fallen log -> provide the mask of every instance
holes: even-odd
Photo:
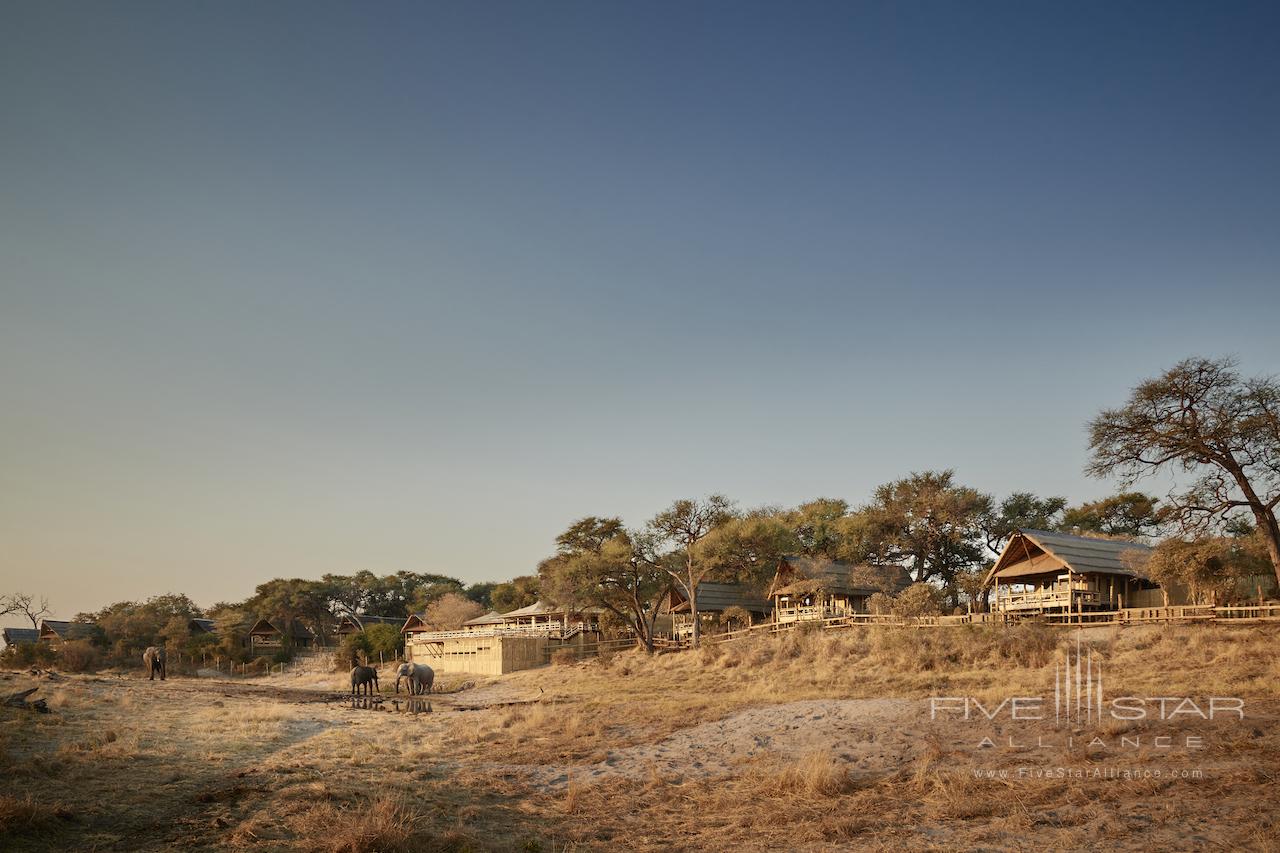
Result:
[[[36,692],[39,688],[38,687],[11,694],[0,701],[0,705],[7,707],[15,707],[33,710],[39,713],[49,713],[51,710],[47,707],[46,700],[40,699],[33,702],[28,702],[27,698]]]

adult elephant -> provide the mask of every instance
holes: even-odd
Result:
[[[357,665],[351,669],[351,689],[352,695],[357,695],[362,692],[371,696],[375,690],[381,690],[378,686],[378,676],[377,671],[374,667]]]
[[[162,647],[153,647],[146,648],[143,654],[143,659],[144,665],[149,673],[149,680],[154,680],[157,672],[163,682],[166,678],[166,650]]]
[[[434,672],[432,668],[424,664],[405,662],[400,665],[397,671],[395,686],[396,693],[399,693],[401,679],[407,679],[406,688],[410,695],[419,695],[431,692],[434,680]]]

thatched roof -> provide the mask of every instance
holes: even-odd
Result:
[[[905,568],[896,565],[878,566],[835,560],[821,557],[789,556],[781,559],[769,592],[771,598],[780,595],[801,595],[822,592],[839,595],[853,596],[870,595],[880,591],[880,584],[868,583],[868,579],[883,578],[891,589],[898,590],[904,589],[911,584],[911,578]]]
[[[990,585],[996,578],[1007,579],[1062,572],[1068,568],[1075,573],[1096,573],[1147,579],[1141,568],[1152,552],[1149,546],[1134,542],[1028,529],[1014,532],[984,581]]]
[[[39,639],[39,633],[38,629],[32,628],[3,628],[2,631],[4,642],[10,646],[20,643],[36,643]]]
[[[345,614],[334,628],[335,633],[353,633],[361,631],[374,624],[383,624],[392,625],[399,628],[406,622],[402,617],[375,616],[360,614]]]
[[[483,615],[464,622],[463,626],[476,626],[496,624],[501,624],[504,620],[504,616],[496,611],[492,610]]]
[[[285,631],[277,626],[273,621],[259,618],[247,633],[258,636],[278,634],[284,637]],[[295,619],[290,624],[292,629],[291,636],[295,638],[313,638],[314,634],[304,625]]]
[[[571,609],[538,600],[534,604],[508,612],[502,615],[504,621],[514,621],[519,619],[539,616],[554,617],[563,617],[567,615],[588,614],[597,614],[603,612],[603,608],[593,607],[586,607],[578,609]]]
[[[188,624],[188,630],[194,632],[214,633],[216,630],[215,620],[199,618],[192,618]]]
[[[39,637],[48,639],[55,638],[63,640],[84,639],[92,639],[95,635],[97,626],[92,623],[85,623],[43,619],[39,632]]]
[[[722,612],[731,607],[740,607],[752,613],[763,615],[772,611],[773,607],[772,602],[764,599],[744,585],[732,583],[704,582],[698,584],[696,590],[698,610],[702,612]],[[688,612],[690,608],[687,600],[678,589],[673,589],[670,600],[669,612]]]

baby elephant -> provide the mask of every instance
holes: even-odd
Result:
[[[149,680],[154,680],[157,672],[163,682],[166,678],[166,650],[162,647],[148,647],[143,654],[143,662],[149,673]]]
[[[434,671],[428,665],[405,662],[400,665],[397,671],[395,686],[396,693],[399,693],[401,679],[407,679],[407,690],[410,695],[419,695],[431,692],[434,680]]]
[[[356,665],[351,671],[351,691],[353,696],[363,692],[371,696],[375,690],[379,690],[377,670],[373,667]]]

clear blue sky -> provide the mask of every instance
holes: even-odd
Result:
[[[955,467],[961,481],[1001,495],[1017,489],[1092,499],[1112,488],[1084,478],[1086,420],[1142,379],[1191,354],[1239,356],[1248,373],[1280,372],[1280,5],[1272,3],[379,3],[63,3],[9,2],[0,20],[0,586],[49,594],[59,615],[158,592],[185,591],[203,603],[244,596],[269,576],[412,569],[484,581],[530,572],[566,523],[586,513],[617,514],[637,525],[674,498],[723,491],[748,506],[838,495],[858,504],[877,484],[919,469]]]

